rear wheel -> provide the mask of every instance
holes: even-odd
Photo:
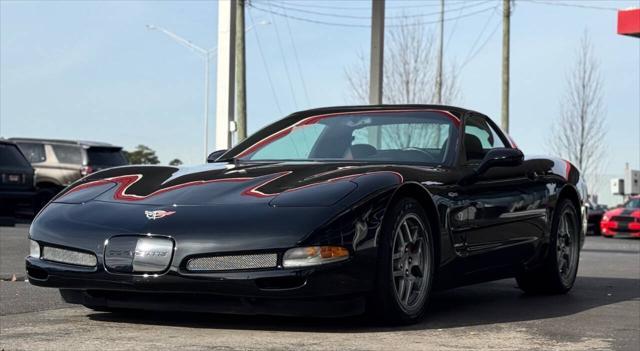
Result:
[[[576,209],[569,200],[565,199],[560,202],[554,214],[552,226],[550,245],[550,250],[542,267],[534,271],[520,274],[516,278],[519,287],[527,293],[536,293],[559,294],[568,292],[572,287],[576,278],[578,267],[580,249],[579,222]]]
[[[390,210],[386,221],[383,226],[383,236],[380,243],[380,255],[378,263],[378,276],[376,289],[370,307],[381,321],[396,324],[403,324],[416,322],[424,316],[431,287],[434,268],[434,251],[430,229],[425,211],[415,199],[405,198],[397,202]]]

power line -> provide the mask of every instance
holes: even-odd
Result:
[[[272,13],[271,15],[275,31],[279,49],[281,54],[282,60],[284,66],[284,70],[286,75],[290,90],[293,100],[295,109],[298,109],[297,99],[295,94],[295,90],[291,79],[288,67],[286,60],[286,56],[283,48],[281,39],[276,21]]]
[[[276,8],[283,11],[287,10],[300,13],[335,18],[345,18],[371,21],[371,15],[351,15],[331,12],[331,13],[285,6],[271,2],[266,4],[268,8]],[[414,18],[439,15],[440,11],[439,10],[435,12],[416,14],[386,16],[387,19]],[[464,2],[463,6],[445,10],[445,13],[454,12],[466,7],[472,8],[487,4],[492,0],[487,0],[485,1],[477,1],[470,5]]]
[[[489,15],[478,35],[471,46],[470,45],[469,51],[464,60],[462,66],[466,65],[471,59],[473,55],[474,56],[475,56],[474,52],[476,52],[476,46],[480,41],[485,32],[488,27],[488,26],[495,14],[495,11]]]
[[[497,31],[501,22],[498,20],[494,28],[489,35],[485,40],[471,56],[467,56],[469,57],[461,64],[460,69],[461,70],[478,55],[487,44],[493,37]]]
[[[543,5],[560,6],[577,8],[590,9],[599,10],[614,11],[618,12],[618,8],[599,6],[587,5],[581,4],[571,3],[565,3],[557,1],[553,2],[548,1],[532,0],[525,0],[524,3],[536,4]]]
[[[273,96],[275,103],[280,115],[282,115],[282,110],[278,101],[278,99],[273,83],[268,66],[267,65],[265,57],[263,52],[261,43],[259,38],[258,31],[253,31],[258,45],[258,50],[260,54],[263,64]],[[253,27],[255,24],[251,10],[247,12],[249,12],[249,17]]]
[[[273,11],[261,8],[255,5],[255,3],[251,3],[250,6],[254,9],[261,12],[282,17],[288,18],[299,21],[316,24],[326,25],[330,26],[351,27],[363,28],[367,28],[370,26],[368,25],[352,24],[332,22],[322,21],[312,19],[308,18],[299,17],[287,14],[284,14],[280,12]]]
[[[293,50],[299,77],[302,83],[305,97],[308,106],[310,103],[307,86],[304,77],[302,73],[300,62],[297,49],[293,38],[292,32],[288,18],[285,18],[285,20],[288,31],[289,36]]]
[[[452,28],[450,32],[449,31],[449,35],[447,38],[444,51],[446,52],[450,42],[457,28],[458,20],[459,18],[455,20]],[[465,2],[465,6],[463,6],[461,7],[459,13],[458,11],[458,16],[460,16],[463,12],[466,6],[466,4]]]
[[[261,8],[251,3],[251,7],[259,11],[304,22],[333,26],[344,27],[369,28],[371,24],[358,24],[334,22],[331,22],[295,16],[272,10]],[[494,6],[489,7],[472,12],[467,13],[463,15],[448,18],[444,18],[444,22],[452,21],[457,19],[469,17],[478,14],[494,9],[496,7]],[[439,23],[439,20],[434,20],[430,21],[426,21],[403,24],[390,24],[385,27],[393,27],[416,26]]]
[[[304,5],[300,5],[301,1],[282,1],[288,6],[294,6],[306,8],[328,9],[341,10],[371,10],[371,6],[337,6],[321,5],[312,3],[308,1],[304,2]],[[440,4],[424,2],[418,5],[402,5],[394,6],[391,4],[387,5],[387,9],[391,10],[398,9],[403,9],[420,8],[440,6],[438,5]],[[468,2],[468,0],[461,0],[457,1],[449,0],[448,3],[454,3],[456,4]]]

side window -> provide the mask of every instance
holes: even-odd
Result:
[[[482,160],[487,151],[487,150],[495,148],[504,148],[505,145],[497,133],[482,117],[476,116],[470,116],[465,123],[465,131],[464,142],[467,161],[473,161]]]
[[[56,157],[60,163],[73,164],[82,164],[82,153],[80,147],[76,146],[60,145],[52,145],[54,153],[55,153]]]
[[[43,144],[35,143],[19,143],[18,145],[20,149],[30,163],[37,163],[46,161],[46,155],[45,150]]]

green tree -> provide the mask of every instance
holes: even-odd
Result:
[[[125,156],[126,156],[130,164],[156,164],[160,163],[160,162],[154,150],[144,145],[139,145],[132,151],[124,151]]]
[[[172,166],[179,166],[183,164],[183,162],[181,160],[176,158],[169,162],[169,165]]]

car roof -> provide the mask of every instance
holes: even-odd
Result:
[[[295,112],[265,127],[234,146],[226,152],[217,160],[225,160],[232,157],[246,148],[258,142],[263,138],[265,133],[272,133],[288,126],[296,123],[306,118],[323,115],[341,114],[345,114],[358,112],[391,111],[431,110],[448,112],[460,119],[461,119],[468,113],[472,113],[488,118],[487,116],[479,112],[455,106],[430,104],[380,104],[376,105],[333,106],[311,109]],[[507,137],[502,131],[501,136]]]
[[[7,139],[1,138],[0,139],[0,144],[4,144],[15,145],[15,142],[12,141]]]
[[[447,111],[461,117],[465,114],[470,112],[485,116],[482,113],[468,109],[448,105],[426,104],[381,104],[377,105],[366,105],[344,106],[339,106],[325,107],[305,110],[296,112],[284,118],[287,119],[300,119],[321,114],[329,114],[351,112],[374,111],[397,110],[422,110],[429,109]]]
[[[22,142],[43,143],[60,144],[73,145],[77,145],[87,147],[105,147],[122,148],[109,143],[92,141],[76,140],[53,139],[35,138],[11,138],[8,140],[15,142]]]

